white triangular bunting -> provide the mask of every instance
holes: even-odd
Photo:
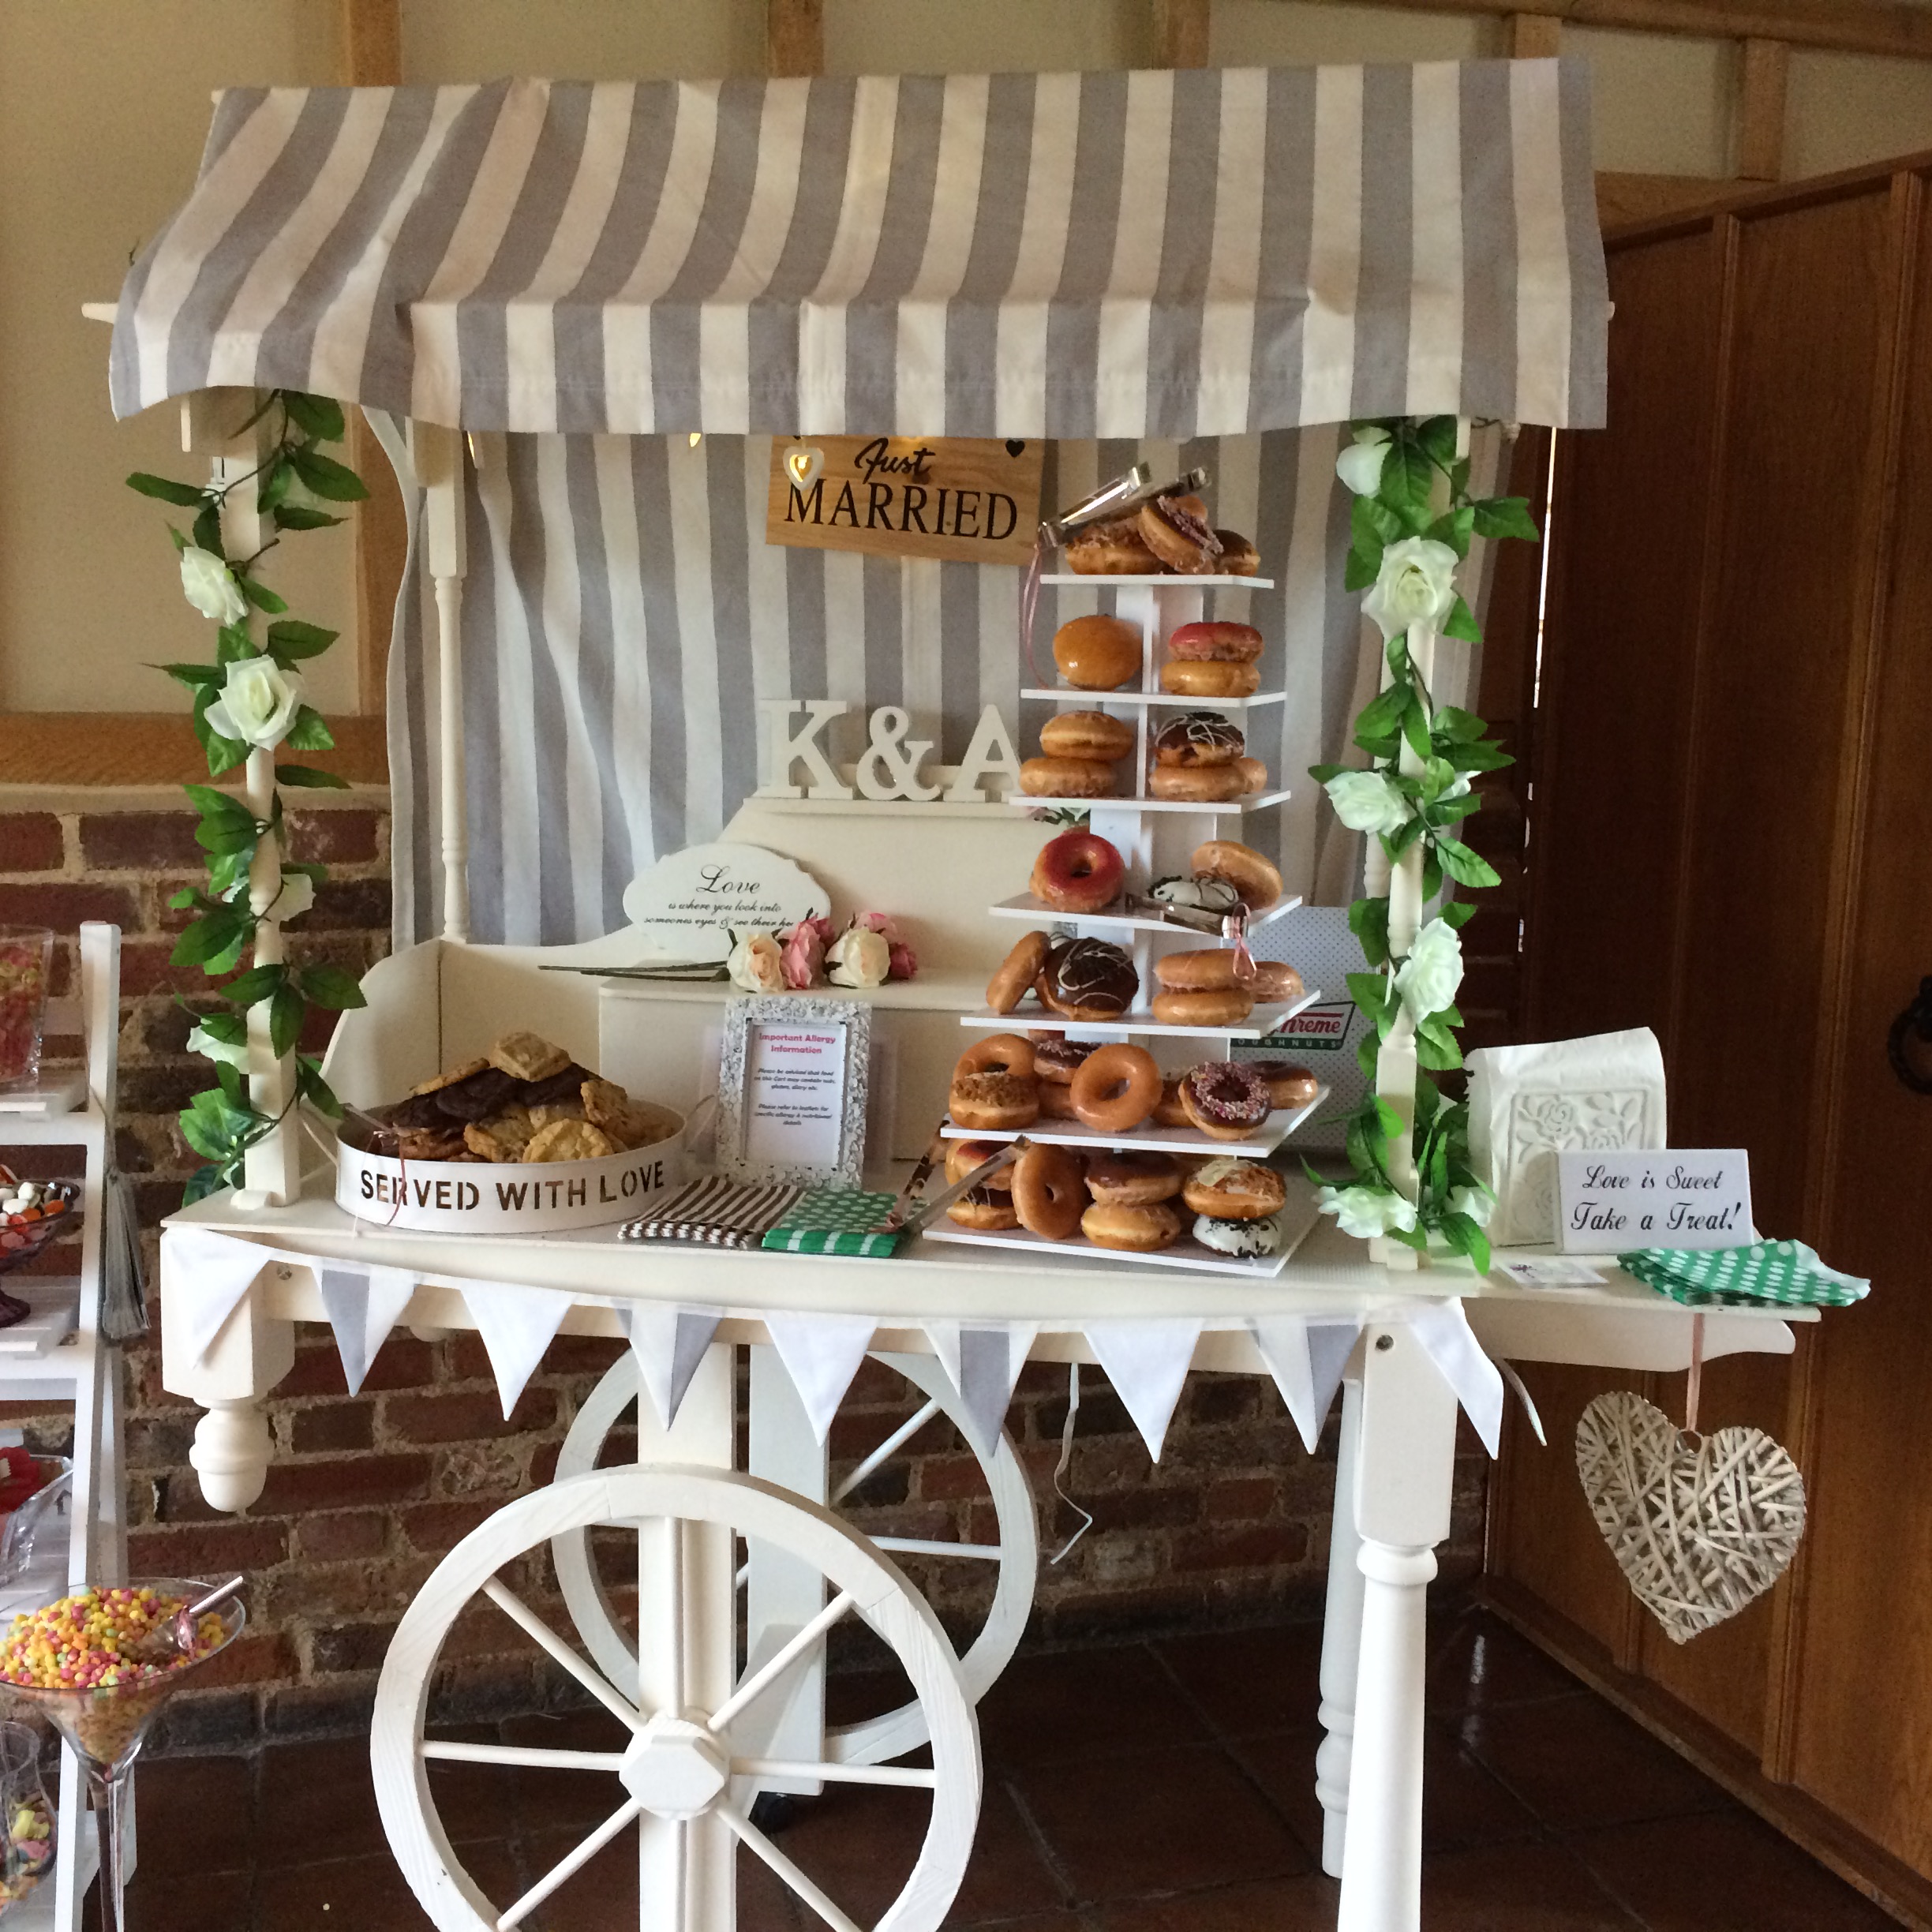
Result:
[[[277,1258],[274,1252],[254,1242],[191,1225],[163,1230],[162,1273],[164,1291],[176,1309],[182,1311],[189,1362],[199,1364],[263,1268]]]
[[[1450,1301],[1418,1309],[1408,1316],[1410,1331],[1447,1381],[1492,1459],[1499,1455],[1504,1395],[1503,1376],[1477,1342],[1458,1301]]]
[[[644,1387],[664,1429],[671,1428],[687,1389],[721,1320],[721,1311],[688,1309],[638,1302],[620,1310]]]
[[[1360,1316],[1341,1322],[1309,1322],[1308,1334],[1315,1436],[1318,1440],[1365,1323]]]
[[[1281,1316],[1250,1321],[1256,1343],[1309,1452],[1312,1453],[1319,1440],[1320,1421],[1315,1411],[1307,1318],[1297,1316]]]
[[[927,1324],[927,1333],[960,1398],[968,1443],[983,1458],[995,1453],[1016,1382],[1039,1324],[1019,1322],[994,1327],[968,1327],[954,1320]]]
[[[320,1297],[335,1339],[350,1395],[358,1394],[371,1364],[414,1294],[417,1278],[409,1271],[376,1266],[365,1270],[324,1266],[317,1270]]]
[[[508,1284],[466,1282],[461,1290],[485,1347],[499,1388],[504,1417],[509,1419],[525,1387],[575,1298],[568,1292]]]
[[[1198,1320],[1178,1320],[1088,1324],[1084,1325],[1085,1335],[1157,1462],[1203,1324]]]
[[[765,1316],[766,1325],[821,1443],[826,1440],[832,1419],[871,1342],[876,1325],[871,1317],[822,1315],[772,1315]]]

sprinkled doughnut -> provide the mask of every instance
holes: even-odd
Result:
[[[1183,1075],[1178,1091],[1191,1124],[1215,1140],[1237,1140],[1245,1138],[1264,1123],[1273,1106],[1267,1084],[1245,1063],[1223,1061],[1200,1064]]]

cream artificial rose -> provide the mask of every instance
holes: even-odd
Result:
[[[1327,781],[1324,788],[1341,822],[1350,830],[1383,835],[1395,833],[1412,816],[1410,802],[1382,770],[1342,772]]]
[[[223,626],[236,623],[246,615],[248,604],[227,564],[213,552],[190,545],[182,552],[180,566],[183,592],[189,603],[204,616]]]
[[[1440,918],[1430,920],[1417,934],[1407,956],[1395,973],[1394,986],[1412,1018],[1417,1022],[1453,1005],[1464,974],[1459,938],[1455,930]]]
[[[890,968],[890,947],[884,935],[863,927],[852,927],[840,936],[828,950],[826,957],[829,979],[833,984],[847,987],[868,988],[884,983]]]
[[[1390,545],[1384,550],[1377,581],[1364,599],[1363,610],[1381,631],[1386,640],[1421,623],[1439,627],[1454,609],[1456,595],[1453,576],[1459,560],[1451,546],[1427,537],[1408,537]]]
[[[296,919],[312,908],[315,897],[315,882],[305,873],[286,871],[283,872],[281,890],[273,904],[273,915],[279,923]]]
[[[726,961],[728,975],[732,982],[746,990],[756,993],[775,993],[784,990],[786,984],[781,949],[770,934],[752,934],[738,941]]]
[[[227,666],[221,694],[208,707],[205,715],[210,728],[221,736],[264,748],[276,746],[286,736],[303,702],[303,683],[299,673],[285,671],[267,655],[234,660]]]
[[[1317,1195],[1319,1211],[1336,1215],[1342,1231],[1358,1238],[1373,1238],[1393,1230],[1413,1231],[1417,1223],[1417,1208],[1405,1197],[1388,1189],[1354,1185],[1340,1189],[1324,1185]]]
[[[245,1044],[230,1044],[211,1037],[200,1024],[191,1029],[186,1042],[186,1050],[219,1062],[224,1062],[245,1071],[248,1065],[249,1052]]]
[[[1357,496],[1368,496],[1376,494],[1391,444],[1389,431],[1373,425],[1356,430],[1353,443],[1339,454],[1335,466],[1339,479]]]
[[[1452,1189],[1449,1193],[1447,1204],[1450,1211],[1465,1215],[1480,1227],[1487,1225],[1496,1205],[1496,1197],[1492,1191],[1485,1186],[1478,1185]]]

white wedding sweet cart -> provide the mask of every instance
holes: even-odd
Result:
[[[557,970],[630,963],[614,901],[650,854],[719,835],[794,857],[846,908],[886,906],[919,935],[920,978],[866,995],[882,1045],[871,1144],[883,1167],[923,1145],[1001,928],[1041,831],[1005,805],[755,797],[754,702],[810,688],[960,721],[1024,699],[1010,573],[770,552],[755,526],[773,436],[862,432],[1055,439],[1062,492],[1140,451],[1159,467],[1211,444],[1224,522],[1249,524],[1279,591],[1243,593],[1287,680],[1271,764],[1279,782],[1335,741],[1358,683],[1355,616],[1332,573],[1335,427],[1352,416],[1420,413],[1585,425],[1601,414],[1605,299],[1590,200],[1585,76],[1559,62],[1481,62],[1406,68],[237,92],[223,95],[194,196],[133,269],[115,320],[116,408],[189,395],[217,462],[246,465],[249,395],[288,385],[381,411],[413,519],[391,676],[399,951],[337,1032],[328,1072],[346,1099],[374,1104],[519,1026],[643,1093],[701,1093],[720,994]],[[855,1919],[751,1816],[754,1795],[852,1780],[900,1790],[926,1822],[880,1928],[928,1932],[964,1874],[980,1795],[974,1704],[1017,1641],[1037,1556],[1030,1502],[998,1421],[1024,1361],[1103,1365],[1155,1451],[1189,1368],[1272,1376],[1311,1442],[1340,1380],[1346,1390],[1323,1670],[1319,1790],[1348,1932],[1413,1932],[1419,1923],[1424,1593],[1447,1528],[1458,1402],[1493,1444],[1503,1395],[1492,1358],[1685,1366],[1690,1318],[1625,1277],[1555,1297],[1454,1266],[1404,1268],[1322,1224],[1279,1271],[1232,1274],[922,1240],[888,1261],[635,1246],[604,1230],[481,1237],[388,1230],[338,1208],[321,1162],[287,1129],[250,1153],[245,1189],[184,1209],[163,1238],[164,1380],[204,1406],[193,1459],[215,1507],[244,1509],[261,1492],[271,1448],[259,1405],[291,1365],[295,1323],[326,1318],[360,1366],[392,1325],[481,1330],[509,1402],[556,1332],[627,1336],[631,1357],[579,1415],[556,1483],[500,1510],[448,1554],[403,1619],[382,1676],[371,1748],[384,1823],[411,1887],[442,1932],[514,1926],[619,1833],[636,1831],[642,1923],[721,1932],[733,1922],[736,1851],[745,1845],[839,1932]],[[867,1541],[837,1515],[823,1442],[831,1410],[868,1351],[893,1362],[973,1443],[997,1503],[998,1542],[942,1550]],[[446,1638],[486,1598],[622,1725],[623,1749],[575,1754],[457,1743],[425,1732],[428,1694]],[[566,1765],[609,1780],[606,1821],[517,1899],[489,1896],[441,1830],[431,1768],[448,1760]],[[910,1696],[873,1724],[828,1729],[823,1696],[828,1635],[848,1617],[867,1624],[904,1672]],[[987,1627],[960,1657],[893,1556],[998,1563]],[[1705,1354],[1789,1349],[1784,1320],[1724,1310],[1707,1317]],[[637,1610],[627,1618],[594,1560],[597,1531],[635,1535]],[[1297,798],[1281,811],[1290,892],[1313,884],[1312,808]],[[597,1442],[638,1385],[637,1464],[595,1467]],[[752,1350],[747,1465],[736,1466],[732,1351]],[[579,1642],[530,1605],[549,1552]],[[251,1079],[273,1111],[289,1088],[262,1035]],[[1162,623],[1174,586],[1123,591]],[[1049,584],[1044,608],[1069,615],[1091,591]],[[1138,806],[1117,827],[1144,863]]]

